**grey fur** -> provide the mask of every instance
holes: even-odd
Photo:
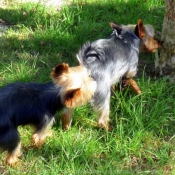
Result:
[[[77,57],[80,63],[86,67],[90,71],[90,75],[97,83],[97,89],[92,99],[92,104],[95,110],[98,114],[98,124],[103,127],[108,128],[110,106],[111,86],[119,82],[122,77],[131,78],[137,73],[138,57],[140,44],[140,40],[131,30],[127,29],[123,29],[119,28],[117,31],[117,34],[113,33],[108,39],[100,39],[90,43],[90,42],[85,43],[79,51]]]

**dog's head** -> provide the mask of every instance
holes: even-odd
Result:
[[[64,105],[69,108],[75,108],[81,105],[83,105],[90,101],[95,92],[96,88],[96,83],[89,75],[89,73],[85,67],[83,66],[69,67],[68,64],[62,63],[64,64],[58,64],[53,70],[51,74],[51,77],[53,81],[57,86],[61,87],[61,91],[60,93],[61,99]]]
[[[110,25],[113,30],[117,28],[117,30],[119,26],[124,29],[126,29],[126,28],[131,30],[135,33],[137,37],[139,37],[141,41],[140,52],[154,52],[161,46],[161,42],[155,39],[154,36],[155,35],[154,31],[154,27],[148,24],[144,25],[141,19],[139,19],[136,25],[119,25],[115,23],[111,22],[110,21]]]

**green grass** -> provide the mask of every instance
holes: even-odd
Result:
[[[56,121],[52,129],[52,136],[47,138],[46,142],[41,149],[36,149],[31,146],[30,141],[32,131],[29,126],[19,128],[22,142],[22,155],[17,166],[13,168],[6,166],[4,162],[5,152],[2,152],[0,156],[0,174],[13,174],[30,175],[37,174],[48,175],[97,174],[109,174],[113,175],[120,174],[175,174],[174,162],[175,150],[175,141],[174,137],[175,129],[175,100],[175,84],[170,82],[166,77],[155,79],[149,76],[147,68],[138,70],[143,74],[136,79],[143,92],[141,95],[135,95],[129,88],[121,92],[114,92],[111,98],[111,112],[110,117],[111,121],[112,131],[108,132],[95,127],[95,115],[89,104],[75,109],[73,119],[72,127],[69,131],[63,132],[61,128],[60,117],[60,113],[56,117]],[[150,0],[145,2],[141,0],[130,0],[126,1],[118,0],[75,0],[69,5],[62,6],[61,11],[54,8],[48,8],[40,4],[30,3],[19,4],[17,0],[6,0],[7,7],[0,9],[0,18],[9,22],[12,26],[0,38],[0,87],[9,83],[18,81],[31,82],[45,82],[50,81],[50,73],[52,69],[57,63],[66,62],[72,65],[77,65],[76,54],[81,45],[85,42],[101,38],[107,38],[111,31],[108,23],[112,21],[123,24],[135,24],[140,17],[144,23],[154,25],[156,31],[161,31],[164,14],[164,5],[162,0]],[[154,65],[154,54],[141,54],[140,58],[145,59],[147,64]]]

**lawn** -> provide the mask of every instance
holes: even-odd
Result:
[[[60,114],[55,115],[55,123],[51,130],[52,136],[47,138],[45,143],[41,149],[34,148],[30,143],[32,131],[31,126],[19,127],[22,145],[22,154],[17,165],[13,169],[4,163],[5,152],[0,153],[0,174],[9,175],[24,174],[31,175],[86,175],[127,174],[125,175],[138,174],[175,174],[174,160],[175,156],[175,141],[174,137],[175,131],[175,83],[171,81],[171,77],[156,77],[153,75],[155,54],[151,53],[140,53],[139,74],[135,79],[142,90],[142,95],[135,95],[133,91],[128,88],[122,92],[114,91],[111,100],[111,107],[110,122],[113,130],[109,132],[102,129],[96,128],[96,116],[89,104],[75,109],[73,116],[72,128],[68,131],[63,131],[61,127]],[[66,62],[71,66],[77,65],[76,54],[83,43],[101,38],[107,38],[112,31],[109,25],[110,20],[120,24],[136,24],[140,17],[145,24],[150,24],[154,26],[157,36],[160,40],[160,36],[165,9],[163,0],[80,0],[66,1],[65,5],[49,7],[36,2],[26,2],[20,3],[20,0],[4,0],[0,7],[0,18],[9,28],[5,31],[0,30],[0,87],[4,86],[9,83],[18,81],[29,82],[37,82],[41,83],[50,81],[50,73],[53,67],[58,63]]]

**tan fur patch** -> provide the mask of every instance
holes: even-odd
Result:
[[[66,107],[70,108],[74,108],[84,104],[90,101],[95,92],[96,88],[96,82],[90,77],[89,73],[85,67],[83,66],[77,66],[75,67],[68,67],[68,69],[65,69],[66,71],[57,71],[54,69],[51,75],[53,80],[55,84],[61,87],[61,99],[63,103]],[[57,75],[59,76],[54,76],[58,73],[54,73],[56,72],[60,72],[62,73]],[[62,67],[60,68],[63,70]]]
[[[152,38],[150,36],[145,43],[146,50],[147,49],[149,50],[147,51],[155,52],[159,46],[158,42]]]
[[[64,111],[64,112],[61,118],[62,122],[62,128],[66,130],[68,130],[69,129],[71,125],[72,115],[72,109],[68,108],[67,107]]]
[[[7,153],[6,162],[7,164],[13,167],[16,162],[18,161],[18,157],[20,156],[20,152],[21,144],[19,143],[16,149],[11,153]]]
[[[72,108],[72,107],[77,105],[78,103],[82,103],[77,101],[81,100],[81,92],[80,88],[77,89],[68,91],[65,96],[65,105],[70,108]]]
[[[138,22],[137,26],[138,24],[138,32],[139,36],[138,37],[142,39],[146,36],[145,28],[144,27],[143,23],[141,19],[139,19]]]
[[[124,79],[124,82],[129,85],[130,85],[131,89],[137,94],[139,94],[137,95],[141,94],[141,91],[139,87],[135,81],[131,78],[127,78],[129,79]]]

